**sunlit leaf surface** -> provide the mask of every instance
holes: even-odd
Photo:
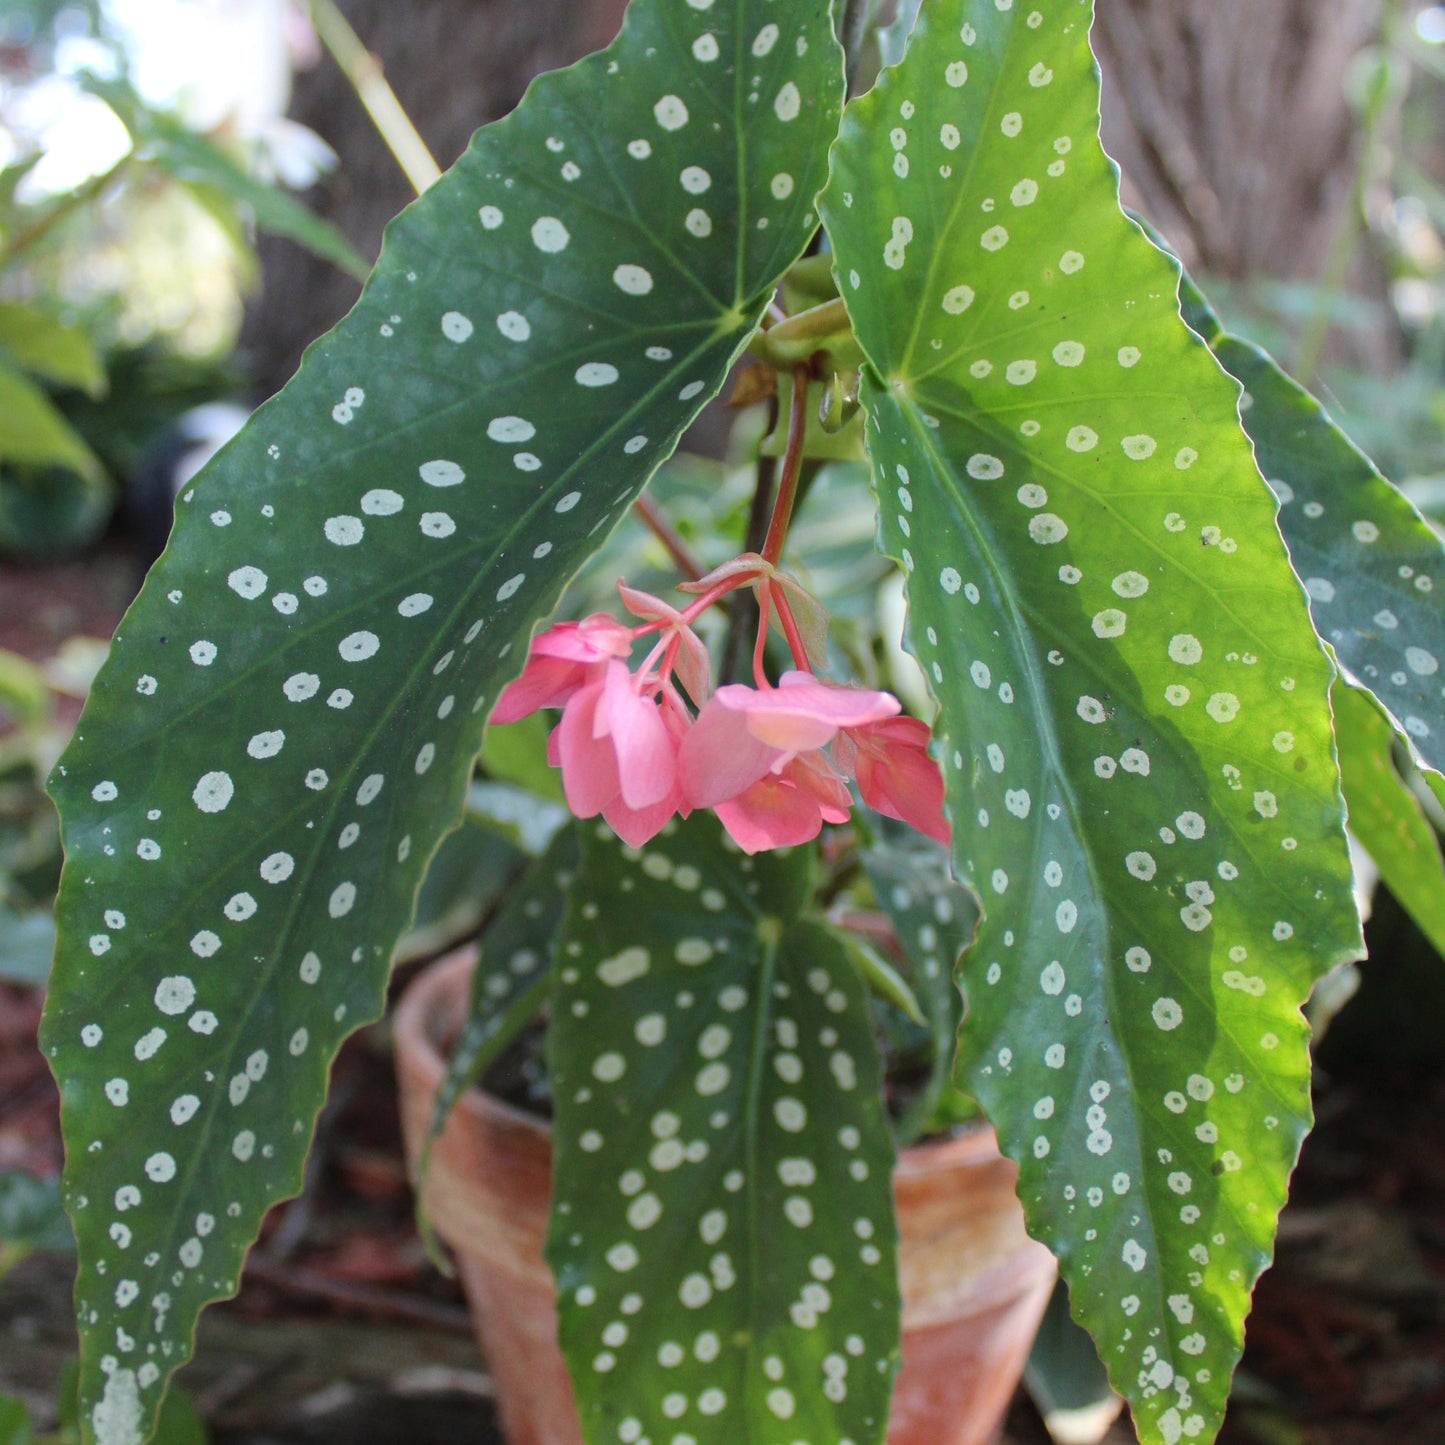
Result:
[[[1331,673],[1273,522],[1274,507],[1236,422],[1236,391],[1177,315],[1177,270],[1118,210],[1116,174],[1101,151],[1087,0],[935,1],[924,7],[904,62],[847,112],[823,209],[842,289],[866,355],[864,398],[884,545],[908,574],[911,642],[937,695],[957,868],[984,899],[984,919],[963,971],[970,1007],[960,1062],[1020,1173],[1030,1227],[1060,1255],[1078,1317],[1089,1326],[1146,1442],[1208,1441],[1222,1418],[1252,1283],[1271,1255],[1274,1224],[1309,1116],[1307,1036],[1300,1009],[1315,976],[1359,946],[1326,697]]]

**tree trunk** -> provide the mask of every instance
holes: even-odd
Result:
[[[1347,209],[1359,160],[1357,122],[1344,97],[1350,60],[1378,34],[1385,0],[1098,0],[1093,40],[1105,77],[1103,132],[1105,146],[1124,171],[1124,201],[1155,222],[1180,250],[1186,265],[1214,275],[1318,280]]]

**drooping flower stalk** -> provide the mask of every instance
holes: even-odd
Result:
[[[543,707],[562,707],[562,720],[549,741],[549,761],[561,769],[569,807],[577,817],[602,816],[630,845],[641,846],[677,815],[712,808],[739,846],[749,852],[795,845],[816,838],[824,823],[845,823],[853,801],[846,780],[854,778],[867,804],[946,841],[942,779],[928,752],[927,725],[900,715],[900,703],[889,694],[818,678],[826,643],[826,613],[800,585],[765,557],[747,553],[679,588],[698,595],[683,609],[619,582],[621,601],[641,622],[631,628],[602,614],[557,626],[534,641],[523,675],[502,694],[494,721],[514,721]],[[692,625],[707,608],[743,586],[754,589],[761,617],[754,651],[754,687],[733,683],[712,692],[709,657]],[[775,610],[797,666],[772,684],[763,666],[767,630]],[[644,638],[654,639],[640,667],[629,667],[633,645]],[[674,681],[680,683],[697,714],[692,713]]]

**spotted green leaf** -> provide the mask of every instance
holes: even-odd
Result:
[[[954,965],[973,939],[978,916],[977,899],[949,876],[946,852],[937,845],[921,838],[879,842],[864,854],[864,864],[878,901],[891,922],[907,959],[908,975],[922,1002],[930,1033],[928,1071],[925,1084],[899,1127],[905,1141],[977,1113],[977,1106],[959,1092],[953,1082],[957,1034],[963,1018],[963,996],[954,979]]]
[[[1437,950],[1445,956],[1445,869],[1437,835],[1391,759],[1396,731],[1370,694],[1338,682],[1332,691],[1341,770],[1351,830],[1378,867],[1381,879]]]
[[[882,1442],[897,1351],[899,1309],[891,1187],[892,1150],[880,1097],[881,1074],[864,989],[841,940],[825,926],[798,916],[811,884],[810,850],[741,858],[709,815],[699,815],[636,853],[602,830],[585,835],[582,868],[562,937],[549,1040],[558,1127],[553,1217],[548,1252],[560,1294],[561,1333],[588,1443],[687,1439],[699,1445],[791,1445],[798,1440]]]
[[[1118,209],[1116,173],[1098,145],[1098,93],[1087,0],[937,0],[924,7],[904,62],[847,111],[823,208],[843,292],[868,361],[862,385],[884,546],[908,577],[911,643],[936,693],[957,871],[983,898],[984,919],[963,971],[971,1012],[961,1040],[961,1072],[1021,1167],[1020,1191],[1032,1230],[1059,1254],[1078,1318],[1090,1328],[1146,1442],[1208,1441],[1220,1426],[1253,1281],[1271,1256],[1274,1225],[1309,1117],[1307,1032],[1299,1010],[1316,975],[1359,949],[1327,700],[1330,675],[1236,415],[1237,392],[1177,314],[1177,270]]]
[[[1198,290],[1184,277],[1179,288],[1187,321],[1245,388],[1240,417],[1255,446],[1258,463],[1280,503],[1278,523],[1308,593],[1315,625],[1351,678],[1374,695],[1408,736],[1419,756],[1435,771],[1445,770],[1445,610],[1433,587],[1445,584],[1445,546],[1427,521],[1352,442],[1317,401],[1284,373],[1265,351],[1226,332]]]
[[[234,1288],[244,1251],[268,1206],[296,1190],[331,1058],[347,1032],[379,1012],[390,954],[437,841],[456,822],[488,706],[519,668],[529,635],[725,376],[784,270],[804,248],[841,95],[841,62],[826,1],[739,0],[707,7],[639,0],[610,50],[537,83],[514,115],[480,132],[456,167],[390,227],[382,258],[353,313],[309,352],[298,375],[181,495],[173,541],[123,625],[53,786],[65,820],[68,863],[59,905],[62,939],[44,1040],[62,1083],[70,1202],[79,1235],[84,1421],[103,1445],[135,1445],[146,1435],[168,1373],[186,1358],[199,1308]]]

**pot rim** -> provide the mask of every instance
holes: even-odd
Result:
[[[393,1014],[393,1033],[397,1048],[425,1080],[432,1094],[439,1088],[448,1068],[440,1025],[456,991],[463,990],[479,956],[476,944],[467,944],[424,966],[405,988]],[[894,1171],[895,1180],[918,1180],[936,1171],[971,1165],[985,1165],[1001,1157],[994,1129],[985,1122],[953,1137],[925,1139],[898,1151]],[[553,1132],[551,1122],[473,1085],[455,1101],[454,1110],[528,1132],[550,1150]]]

